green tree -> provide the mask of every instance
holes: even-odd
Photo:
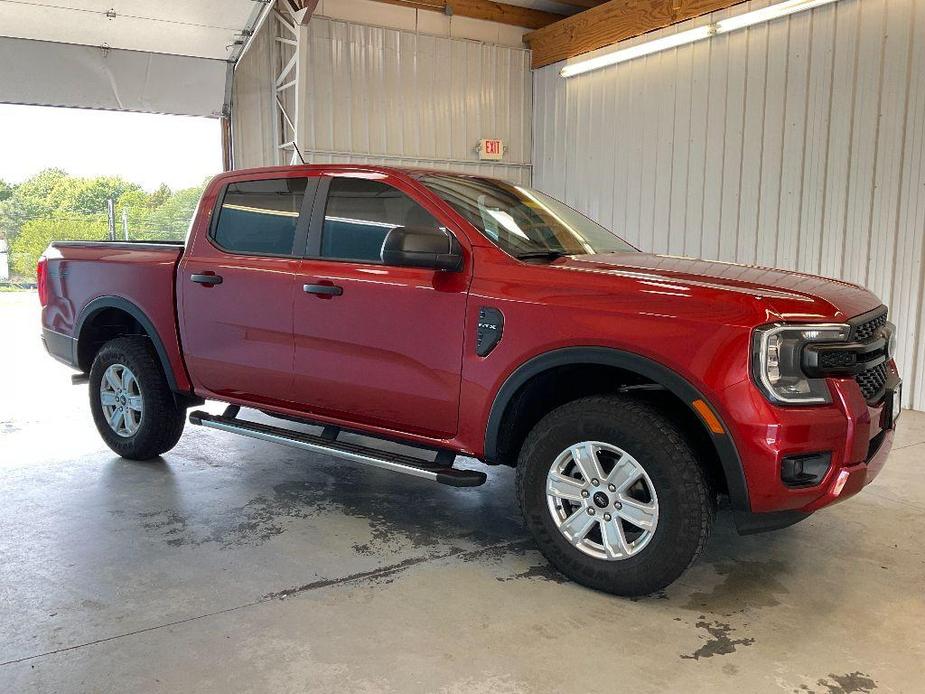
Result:
[[[117,238],[121,238],[122,212],[127,213],[130,239],[183,239],[205,184],[173,192],[165,184],[149,195],[140,186],[118,177],[106,176],[91,178],[72,177],[59,169],[47,169],[14,187],[0,187],[0,236],[5,235],[10,244],[12,269],[15,274],[25,278],[33,277],[37,259],[52,240],[102,240],[109,237],[106,213],[107,199],[111,197],[115,202]]]
[[[65,171],[59,168],[49,168],[42,171],[21,183],[17,188],[17,193],[26,198],[48,198],[70,177]]]
[[[108,199],[118,200],[125,193],[133,191],[141,191],[141,187],[118,177],[106,176],[87,179],[70,179],[74,182],[64,188],[64,196],[58,201],[57,209],[63,209],[81,214],[97,214],[106,212]]]
[[[12,195],[14,191],[14,186],[1,179],[0,180],[0,202],[9,199]]]
[[[34,278],[37,260],[53,240],[102,240],[108,238],[108,226],[105,218],[96,220],[70,220],[65,223],[54,219],[39,219],[26,222],[10,245],[11,270],[13,274],[27,278]]]
[[[51,168],[42,171],[15,187],[9,197],[0,203],[0,228],[6,232],[8,238],[15,238],[21,227],[28,219],[47,217],[58,207],[58,202],[62,197],[70,179],[62,169]]]
[[[180,239],[184,238],[203,190],[203,186],[197,186],[176,191],[162,204],[152,212],[148,220],[147,227],[144,231],[146,235],[138,238],[161,238]]]
[[[139,188],[133,188],[121,194],[116,201],[116,205],[117,209],[124,209],[134,210],[143,208],[147,210],[151,207],[151,196],[143,190]]]
[[[121,238],[121,229],[123,214],[127,215],[130,238],[140,238],[140,231],[148,229],[151,212],[151,196],[141,189],[132,189],[122,194],[116,202],[116,224],[119,238]]]
[[[158,207],[168,200],[172,196],[172,191],[166,184],[162,183],[154,192],[150,194],[148,202],[150,207],[154,208]]]

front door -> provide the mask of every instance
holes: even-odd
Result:
[[[179,269],[177,281],[184,356],[195,386],[219,396],[253,402],[282,405],[292,402],[293,335],[292,324],[295,281],[307,233],[308,215],[300,216],[304,205],[310,209],[315,180],[302,177],[284,178],[231,181],[220,195],[208,234],[194,234]]]
[[[385,266],[380,260],[380,248],[387,232],[397,226],[440,229],[444,226],[392,178],[380,174],[352,175],[328,177],[320,184],[309,242],[309,256],[303,260],[296,281],[294,318],[296,398],[305,412],[407,433],[446,438],[456,434],[469,264],[460,272],[442,272],[420,268]]]

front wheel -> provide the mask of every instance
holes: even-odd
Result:
[[[676,426],[653,405],[624,396],[589,397],[563,405],[545,416],[526,437],[517,463],[517,493],[527,527],[547,559],[566,576],[589,587],[624,596],[649,594],[665,587],[678,578],[703,550],[715,517],[715,497],[692,450]]]
[[[120,456],[135,460],[149,460],[175,447],[182,433],[185,422],[185,408],[178,406],[168,385],[159,361],[155,357],[150,340],[144,337],[130,336],[115,339],[102,346],[93,363],[90,374],[90,406],[97,429],[108,446]]]

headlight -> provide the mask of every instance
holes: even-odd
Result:
[[[754,334],[752,367],[753,377],[757,385],[772,402],[784,404],[822,404],[832,402],[824,379],[807,377],[801,366],[803,348],[808,344],[830,342],[846,342],[851,329],[848,325],[827,324],[798,326],[790,325],[773,325],[756,329]]]

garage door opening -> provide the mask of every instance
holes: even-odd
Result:
[[[162,240],[183,239],[205,182],[222,169],[220,120],[214,118],[1,104],[0,109],[0,151],[5,152],[0,164],[0,281],[18,283],[34,281],[37,258],[53,239],[92,240]]]

